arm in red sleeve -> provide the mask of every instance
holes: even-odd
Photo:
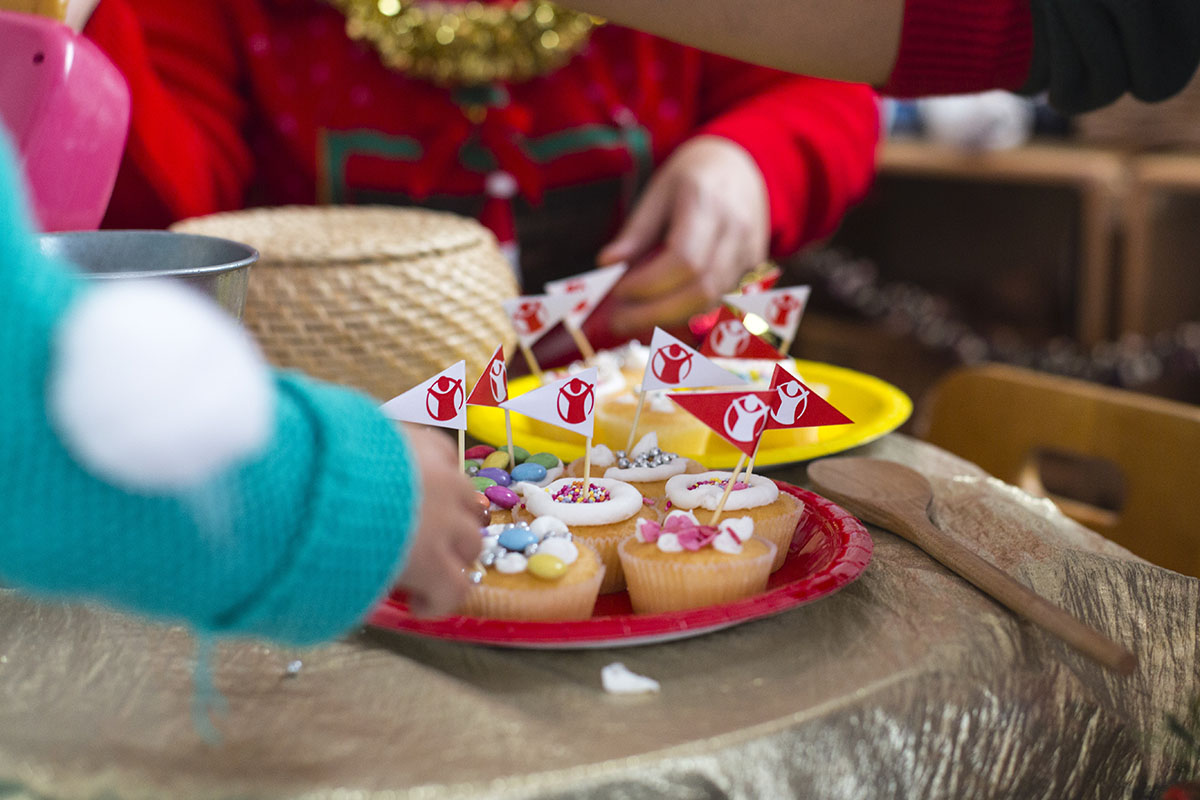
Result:
[[[874,93],[866,86],[791,76],[717,56],[704,56],[703,109],[709,120],[698,133],[724,136],[741,146],[753,157],[765,180],[770,202],[772,255],[787,256],[804,244],[832,233],[850,206],[864,196],[874,177],[876,148],[880,131],[878,111]]]
[[[129,83],[132,99],[131,129],[117,183],[104,224],[109,227],[163,227],[178,219],[239,207],[252,170],[252,161],[241,131],[247,115],[247,102],[237,90],[242,77],[235,43],[242,39],[235,31],[225,3],[188,0],[102,0],[84,31],[119,68]]]

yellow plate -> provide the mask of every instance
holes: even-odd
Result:
[[[912,411],[911,399],[896,387],[875,377],[848,369],[818,362],[795,360],[796,370],[807,385],[823,384],[830,389],[827,398],[832,405],[854,420],[854,424],[807,429],[769,431],[764,437],[756,462],[758,466],[779,465],[809,460],[839,452],[870,442],[896,429],[908,419]],[[584,455],[584,437],[565,430],[557,437],[546,437],[542,432],[549,426],[539,425],[538,432],[532,431],[529,418],[512,413],[513,442],[531,452],[552,452],[566,462]],[[467,430],[475,439],[500,448],[506,444],[504,412],[500,409],[470,405],[467,412]],[[733,468],[741,453],[714,433],[703,453],[679,453],[711,468]],[[509,382],[510,396],[517,396],[538,386],[535,376],[524,376]]]

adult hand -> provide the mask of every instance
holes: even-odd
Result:
[[[396,584],[408,593],[410,607],[416,616],[440,616],[449,614],[459,607],[469,586],[465,571],[481,554],[480,524],[474,488],[457,463],[457,453],[448,438],[439,432],[415,426],[404,426],[411,451],[415,454],[424,490],[420,505],[415,536],[407,563]]]
[[[698,136],[682,145],[656,172],[618,236],[599,253],[600,265],[623,261],[634,262],[658,250],[631,270],[614,289],[613,325],[617,333],[633,334],[657,325],[665,327],[686,321],[691,315],[711,309],[723,294],[735,288],[740,277],[767,258],[769,238],[769,204],[764,180],[752,157],[734,142],[718,136]]]

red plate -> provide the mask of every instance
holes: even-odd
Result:
[[[691,637],[784,611],[826,596],[855,580],[870,562],[873,544],[864,526],[848,512],[823,497],[798,487],[778,482],[779,488],[801,499],[806,507],[783,566],[770,576],[766,592],[737,602],[682,611],[647,615],[633,615],[626,592],[600,596],[591,619],[567,622],[508,621],[458,616],[435,619],[415,619],[402,599],[389,598],[370,615],[368,625],[429,637],[511,647],[563,649],[634,646]]]

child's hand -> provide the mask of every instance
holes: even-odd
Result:
[[[469,585],[464,570],[479,557],[481,549],[480,522],[474,488],[457,463],[457,455],[450,441],[443,434],[415,426],[406,426],[405,430],[411,449],[416,455],[424,493],[420,503],[416,534],[407,564],[396,585],[408,593],[410,607],[416,616],[440,616],[450,614],[460,605]]]

